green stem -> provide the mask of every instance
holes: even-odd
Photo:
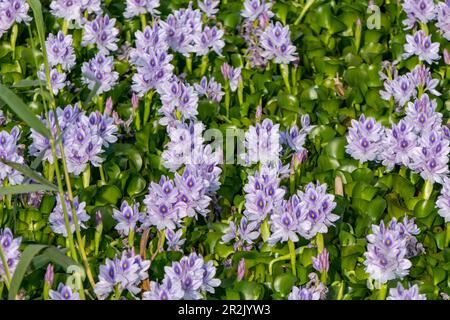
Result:
[[[0,245],[0,255],[4,271],[5,271],[5,283],[8,290],[9,290],[11,281],[11,276],[8,265],[6,257],[4,253],[3,247],[1,243]]]
[[[323,234],[321,233],[317,233],[316,236],[316,243],[318,251],[318,254],[322,253],[322,252],[324,248],[324,243]]]
[[[242,80],[239,81],[237,92],[238,94],[238,100],[241,108],[244,103],[243,93],[244,85]]]
[[[129,232],[128,239],[128,243],[130,248],[133,248],[134,246],[134,230],[130,230]]]
[[[341,281],[339,288],[338,294],[336,300],[342,300],[344,295],[344,289],[345,289],[344,285],[345,285],[344,281]]]
[[[144,30],[147,24],[146,14],[145,16],[145,14],[141,14],[140,16],[141,26],[142,30]]]
[[[203,56],[202,55],[201,68],[201,76],[203,77],[208,67],[208,61],[209,63],[208,54],[207,54]]]
[[[83,182],[83,187],[85,188],[89,187],[90,183],[91,169],[89,163],[86,167],[85,171],[84,171],[82,176]]]
[[[99,172],[101,180],[105,185],[106,181],[104,170],[102,165],[99,165]]]
[[[387,288],[388,290],[387,284],[383,284],[379,290],[378,296],[378,300],[385,300],[386,298],[387,292]]]
[[[143,122],[144,126],[148,121],[151,113],[151,107],[152,101],[155,91],[153,90],[146,95],[145,104],[144,115]]]
[[[280,64],[280,69],[282,77],[286,87],[287,91],[290,95],[291,92],[291,89],[289,79],[289,66],[286,64]]]
[[[18,34],[18,26],[15,22],[12,28],[10,39],[12,54],[12,60],[15,60],[15,54],[16,42]]]
[[[294,21],[294,25],[298,25],[302,20],[304,16],[308,10],[314,2],[316,0],[308,0],[304,7],[303,8],[299,16],[295,22]]]
[[[296,257],[295,246],[294,242],[290,239],[288,240],[288,244],[290,255],[291,264],[292,272],[293,275],[296,276]]]
[[[226,114],[226,118],[229,119],[229,111],[231,96],[229,85],[226,85],[225,92],[225,104]]]
[[[188,74],[191,74],[192,72],[192,56],[190,53],[188,57],[186,57],[186,66]]]
[[[447,222],[446,225],[446,229],[445,246],[446,248],[449,247],[450,243],[450,222]]]

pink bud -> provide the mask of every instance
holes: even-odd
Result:
[[[255,117],[258,122],[259,122],[262,116],[262,114],[263,110],[261,105],[260,105],[256,108]]]
[[[138,108],[139,104],[139,97],[135,94],[133,93],[131,100],[132,107],[135,111]]]
[[[221,67],[221,72],[225,80],[229,79],[230,67],[230,65],[229,64],[225,62]]]
[[[54,269],[52,264],[49,264],[47,267],[47,269],[44,278],[46,280],[44,281],[48,283],[49,287],[51,287],[53,283],[54,279]]]
[[[108,98],[105,105],[105,114],[107,115],[111,115],[113,106],[113,102],[111,97],[108,97]]]
[[[444,61],[446,65],[450,65],[450,55],[447,49],[444,49],[443,53]]]
[[[243,257],[239,262],[238,266],[237,277],[237,281],[241,281],[244,277],[245,273],[245,260]]]

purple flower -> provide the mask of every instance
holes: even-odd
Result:
[[[403,9],[407,15],[407,19],[402,22],[406,27],[406,29],[410,29],[414,27],[417,21],[418,22],[426,24],[430,21],[434,20],[435,16],[435,6],[433,0],[405,0],[403,3]]]
[[[390,280],[398,278],[402,278],[408,275],[411,262],[406,258],[407,254],[407,239],[401,232],[400,224],[399,225],[394,218],[386,228],[383,221],[378,225],[372,225],[372,229],[373,233],[367,236],[368,243],[367,252],[363,255],[367,258],[364,262],[366,272],[370,274],[371,278],[380,282],[381,283],[385,283]]]
[[[60,283],[56,291],[52,290],[49,290],[49,296],[51,300],[80,300],[79,295],[79,293],[75,292],[73,292],[72,288],[69,286],[67,286],[62,283]]]
[[[184,55],[187,56],[194,51],[194,46],[193,41],[202,31],[202,16],[201,11],[197,9],[195,10],[192,9],[192,2],[190,2],[188,8],[176,10],[168,16],[166,21],[162,21],[160,22],[167,36],[167,41],[171,49]]]
[[[319,272],[328,272],[329,268],[329,254],[326,248],[324,248],[322,252],[316,257],[312,257],[313,266],[315,270],[316,270]]]
[[[309,115],[305,115],[301,117],[302,127],[300,130],[297,125],[293,125],[290,129],[286,129],[286,131],[281,134],[282,143],[288,145],[294,152],[299,153],[305,150],[304,145],[306,138],[309,133],[314,127],[310,125],[310,120]]]
[[[213,101],[217,103],[220,103],[224,94],[221,84],[215,81],[214,77],[211,77],[209,81],[208,80],[206,76],[204,76],[198,84],[194,84],[194,87],[199,97],[205,96],[208,100]]]
[[[163,59],[167,59],[169,63],[172,57],[167,55],[168,45],[166,41],[166,34],[162,28],[158,23],[154,23],[153,26],[146,26],[143,32],[139,30],[135,32],[135,42],[136,48],[131,48],[130,53],[130,62],[138,66],[143,66],[147,63],[146,60],[151,59],[153,54],[158,56],[165,52],[166,54]],[[160,63],[166,62],[165,60],[161,60]],[[150,64],[153,66],[153,63]]]
[[[82,0],[53,0],[50,5],[50,9],[51,14],[58,18],[64,19],[68,21],[72,21],[72,20],[76,23],[80,24],[82,15],[81,14],[82,4]]]
[[[366,118],[362,113],[358,121],[354,120],[351,121],[352,125],[348,130],[346,152],[351,155],[355,159],[363,163],[369,161],[377,160],[380,151],[384,128],[371,117]]]
[[[407,35],[406,38],[407,42],[404,46],[404,51],[403,58],[406,59],[413,55],[417,55],[420,61],[424,61],[430,64],[437,62],[440,58],[439,53],[438,55],[440,43],[436,42],[437,43],[431,43],[431,35],[427,36],[423,30],[419,30],[413,35]]]
[[[93,89],[96,83],[99,82],[100,86],[97,91],[97,95],[101,95],[99,94],[110,91],[116,84],[118,79],[118,72],[113,71],[113,57],[106,57],[99,53],[93,58],[88,62],[84,62],[81,68],[83,74],[82,79],[83,83],[87,84],[89,89]]]
[[[13,276],[16,268],[21,256],[21,253],[19,249],[22,239],[21,237],[14,238],[12,232],[8,227],[4,229],[0,229],[0,244],[2,247],[6,262],[8,266],[9,273],[11,277]],[[6,272],[5,273],[5,268],[1,259],[0,260],[0,276],[5,276]]]
[[[380,92],[381,97],[385,100],[390,100],[392,96],[395,102],[400,106],[403,107],[411,98],[415,97],[417,93],[415,80],[411,74],[407,74],[405,75],[396,77],[392,80],[385,80],[384,85],[384,92],[382,89]]]
[[[83,35],[82,46],[86,46],[89,44],[96,44],[97,48],[101,54],[107,55],[111,51],[116,51],[118,47],[116,43],[118,40],[117,36],[120,31],[114,27],[116,20],[116,18],[110,19],[108,15],[102,16],[98,15],[94,20],[87,22],[84,26],[84,31]]]
[[[142,290],[137,286],[144,280],[148,278],[148,270],[150,266],[150,260],[143,260],[139,255],[135,255],[134,249],[128,251],[124,251],[121,256],[122,257],[115,256],[113,260],[107,258],[104,265],[100,265],[99,281],[96,285],[94,291],[98,298],[102,300],[106,299],[115,288],[117,286],[120,293],[127,289],[133,296],[137,294]]]
[[[20,136],[20,129],[16,126],[11,129],[10,133],[4,131],[0,131],[0,159],[17,163],[24,164],[24,160],[23,156],[19,153],[18,146],[18,140]],[[5,179],[8,179],[8,183],[11,185],[21,184],[24,178],[21,172],[18,171],[0,161],[0,186],[3,186]]]
[[[182,230],[180,229],[175,232],[171,229],[167,229],[165,233],[168,246],[168,251],[182,251],[181,247],[182,247],[186,240],[187,239],[181,239],[182,235]]]
[[[64,214],[61,202],[60,197],[57,197],[57,203],[55,207],[49,217],[49,223],[52,231],[65,237],[68,235],[66,227]],[[87,222],[90,218],[85,209],[87,203],[78,201],[78,196],[73,199],[74,210],[77,217],[78,226],[81,228],[86,228],[85,222]],[[68,195],[65,195],[64,199],[67,210],[67,214],[69,219],[70,231],[72,234],[75,230],[75,226],[70,202],[68,199]]]
[[[445,222],[450,222],[450,180],[448,177],[444,177],[442,191],[441,189],[441,193],[436,202],[436,207],[438,208],[438,212],[440,216],[444,218]]]
[[[280,145],[279,124],[275,124],[269,119],[264,119],[261,124],[257,123],[256,126],[250,126],[248,130],[245,134],[245,138],[244,145],[246,149],[246,154],[241,154],[242,159],[248,164],[260,162],[263,164],[267,164],[273,161],[277,161],[279,159],[279,155],[282,150],[282,146]]]
[[[389,295],[386,300],[426,300],[426,295],[424,294],[419,294],[419,287],[416,285],[410,286],[410,288],[409,289],[405,289],[399,281],[396,288],[391,288],[389,291]]]
[[[417,99],[413,102],[409,102],[406,112],[406,116],[405,120],[411,125],[413,126],[414,130],[417,134],[421,134],[429,131],[434,130],[441,126],[442,120],[442,114],[436,111],[437,103],[435,99],[431,100],[427,94],[423,94],[420,99]]]
[[[242,69],[241,67],[235,68],[231,67],[228,63],[224,63],[221,67],[221,72],[224,78],[224,79],[229,81],[229,85],[232,92],[236,91],[240,82],[242,81],[241,71]]]
[[[181,281],[174,281],[174,283],[170,277],[165,277],[162,284],[158,284],[157,282],[152,281],[150,284],[150,291],[144,292],[143,296],[143,300],[180,300],[184,297],[184,292],[181,287]]]
[[[428,180],[431,182],[435,182],[442,183],[444,178],[449,172],[448,165],[450,149],[449,144],[449,140],[446,139],[440,131],[433,130],[423,134],[419,141],[419,146],[414,151],[413,163],[412,163],[411,167],[414,171],[419,172],[423,179]]]
[[[178,118],[177,117],[178,113],[183,120],[195,120],[198,113],[197,109],[198,105],[198,96],[193,87],[175,78],[174,81],[163,84],[161,95],[161,100],[164,106],[158,111],[165,116],[160,121],[161,124],[166,125]]]
[[[220,10],[217,8],[220,3],[220,0],[203,0],[205,1],[198,0],[198,6],[205,14],[207,18],[211,18]]]
[[[114,228],[122,235],[128,236],[130,232],[135,230],[137,222],[143,219],[143,214],[139,210],[139,204],[135,203],[132,208],[125,199],[120,207],[120,211],[116,209],[113,209],[113,217],[118,223]]]
[[[288,297],[288,300],[324,300],[328,291],[327,287],[322,283],[319,280],[315,273],[309,274],[310,281],[303,287],[298,287],[294,286],[291,292]]]
[[[333,209],[337,206],[334,200],[334,195],[327,193],[327,185],[317,182],[317,184],[309,183],[305,188],[304,192],[300,191],[296,192],[300,201],[300,209],[306,216],[306,220],[310,222],[311,226],[305,233],[300,233],[304,238],[309,239],[313,238],[318,233],[328,233],[328,227],[333,226],[335,221],[337,221],[340,217],[332,213]]]
[[[52,91],[54,95],[57,95],[59,91],[63,89],[66,85],[66,75],[64,72],[60,72],[55,68],[51,68],[50,71],[50,79]],[[42,64],[40,69],[38,72],[38,78],[46,83],[47,80],[44,68],[44,64]]]
[[[281,64],[287,64],[298,59],[296,51],[296,47],[291,44],[289,26],[283,26],[280,22],[276,22],[276,24],[271,23],[266,29],[261,36],[260,44],[263,49],[262,55],[265,59],[270,60],[274,59],[276,63]]]
[[[198,56],[202,56],[206,55],[210,52],[211,48],[217,55],[222,56],[222,49],[225,45],[225,43],[222,39],[224,34],[224,31],[214,26],[214,27],[205,26],[203,31],[194,35],[193,38],[193,50]]]
[[[391,171],[395,165],[403,165],[410,168],[413,161],[414,151],[417,146],[417,135],[413,132],[414,128],[409,121],[401,120],[398,124],[392,123],[392,129],[385,129],[385,136],[382,142],[382,147],[380,151],[379,157],[383,164]]]
[[[446,0],[448,1],[443,2],[439,2],[436,7],[437,18],[437,22],[436,24],[437,28],[439,28],[444,38],[450,41],[450,1]]]
[[[82,10],[88,11],[86,12],[88,13],[94,13],[98,15],[102,13],[101,4],[101,0],[81,0],[82,4]]]
[[[299,210],[298,206],[294,207],[292,201],[288,202],[284,202],[280,205],[275,207],[270,217],[271,235],[267,242],[271,245],[273,245],[279,242],[286,242],[289,240],[296,242],[300,239],[298,237],[299,232],[304,233],[309,229],[311,225],[306,219],[306,215],[304,211]]]
[[[29,4],[24,0],[4,0],[0,2],[0,37],[11,28],[14,23],[27,22],[31,21],[31,17],[28,16]]]
[[[124,17],[128,19],[144,14],[149,13],[152,15],[157,15],[160,13],[157,9],[160,5],[160,0],[127,0],[126,3],[126,10],[124,13]]]
[[[165,267],[165,279],[170,279],[172,284],[178,283],[183,291],[182,299],[189,300],[196,300],[201,299],[205,292],[214,293],[214,287],[220,286],[220,280],[215,278],[214,278],[216,270],[211,261],[206,263],[201,255],[198,255],[194,252],[188,256],[184,256],[179,262],[173,262],[171,267]]]
[[[435,89],[438,85],[439,84],[439,80],[438,79],[434,79],[432,78],[430,70],[424,65],[419,64],[414,68],[410,74],[416,85],[417,86],[423,89],[423,91],[428,91],[432,94],[436,96],[440,96],[441,94],[437,91]]]
[[[450,65],[450,55],[447,49],[444,49],[443,52],[444,63],[447,65]]]
[[[48,285],[50,287],[52,286],[54,279],[54,268],[52,264],[48,264],[44,278],[44,280]]]
[[[60,30],[57,35],[49,34],[46,41],[46,51],[48,55],[48,59],[50,67],[61,65],[62,69],[66,71],[70,71],[74,67],[76,63],[76,59],[74,51],[72,44],[72,35],[66,35]]]
[[[273,16],[273,14],[270,10],[272,6],[272,3],[265,0],[245,0],[244,5],[244,10],[241,11],[241,16],[251,21],[254,21],[259,18],[260,15],[265,14],[269,17],[269,18]]]

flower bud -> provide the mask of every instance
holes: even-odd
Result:
[[[54,279],[54,268],[52,264],[48,264],[44,279],[45,281],[48,285],[50,287],[52,286]]]
[[[111,115],[113,106],[113,102],[111,97],[108,97],[108,98],[105,105],[105,114],[107,115]]]

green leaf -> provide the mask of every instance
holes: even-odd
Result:
[[[429,200],[421,200],[416,204],[414,208],[414,212],[417,218],[424,218],[428,216],[435,210],[435,205],[433,201]]]
[[[61,250],[57,248],[52,246],[44,250],[43,254],[41,254],[47,257],[47,258],[55,264],[60,266],[67,270],[68,267],[74,265],[81,267],[81,265],[77,262],[72,259],[62,252],[61,251]]]
[[[56,186],[36,172],[24,165],[12,162],[7,160],[1,159],[0,158],[0,162],[2,162],[12,168],[18,171],[19,171],[28,177],[38,182],[51,188],[53,188],[53,191],[58,191],[58,190],[57,186]]]
[[[54,187],[51,187],[47,185],[39,184],[21,184],[23,185],[18,185],[2,187],[0,190],[0,195],[8,195],[19,194],[36,192],[41,191],[55,191]]]
[[[50,132],[39,119],[21,99],[14,93],[4,85],[0,84],[0,97],[11,109],[13,111],[24,121],[32,128],[46,137],[50,139]]]
[[[34,245],[28,245],[21,255],[20,260],[16,268],[11,282],[10,289],[8,295],[8,300],[15,300],[17,294],[20,288],[22,281],[29,266],[32,260],[35,256],[37,254],[48,245],[38,245],[32,244]]]
[[[143,161],[141,156],[137,148],[130,144],[113,144],[110,148],[115,157],[116,156],[123,156],[129,159],[129,161],[133,164],[134,168],[139,172],[142,167]]]
[[[122,197],[122,194],[119,188],[114,185],[108,185],[100,188],[97,194],[96,199],[98,204],[104,204],[108,203],[112,204],[116,204],[118,200]]]
[[[275,277],[273,284],[275,291],[279,292],[284,296],[286,296],[291,290],[297,279],[296,277],[288,273],[284,274],[282,274]]]

